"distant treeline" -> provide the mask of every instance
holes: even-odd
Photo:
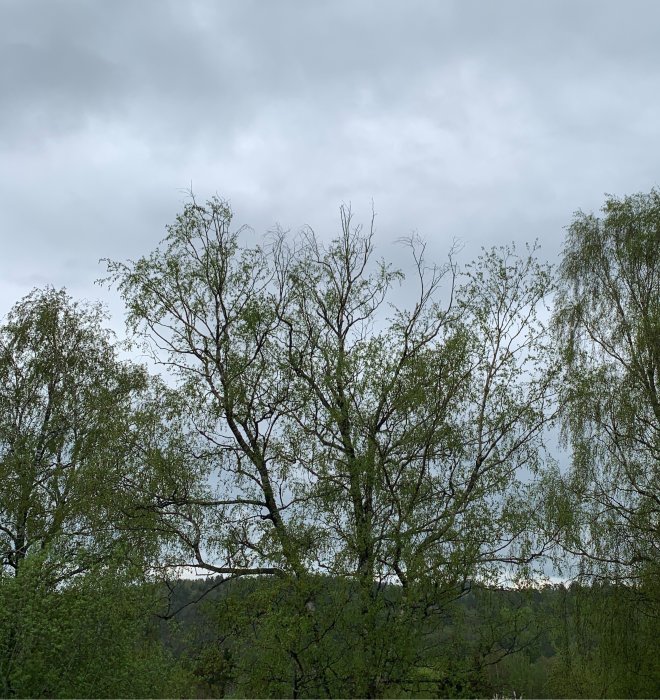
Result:
[[[422,656],[415,672],[389,679],[390,697],[496,697],[555,698],[588,697],[656,697],[660,682],[660,656],[658,652],[658,617],[649,616],[642,592],[623,585],[597,584],[551,585],[523,590],[486,588],[473,584],[427,614],[425,625],[414,632],[424,639]],[[181,579],[165,592],[169,621],[160,621],[160,641],[191,675],[195,695],[205,697],[267,695],[277,686],[281,696],[291,696],[294,690],[286,676],[286,648],[273,649],[271,658],[263,654],[267,630],[261,618],[266,614],[304,617],[326,614],[338,597],[349,598],[345,582],[318,578],[313,609],[308,603],[297,612],[278,609],[276,600],[282,602],[282,593],[272,589],[272,583],[258,580],[222,581],[222,577],[196,581]],[[301,689],[301,697],[324,697],[333,688],[337,697],[356,680],[340,676],[338,664],[329,675],[335,683],[329,689],[320,678]],[[352,655],[355,642],[338,626],[330,644],[337,649],[328,656],[334,659]],[[393,612],[401,603],[401,588],[387,586]],[[242,610],[245,628],[237,632],[231,624],[238,608]],[[280,642],[275,631],[270,630],[273,648]]]

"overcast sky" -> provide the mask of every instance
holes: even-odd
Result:
[[[463,240],[465,263],[484,245],[540,239],[545,257],[555,260],[574,210],[598,210],[606,193],[624,195],[657,186],[660,155],[660,3],[652,1],[510,2],[347,0],[126,1],[0,0],[0,315],[36,285],[66,286],[75,297],[106,300],[114,315],[113,327],[122,328],[121,303],[93,283],[104,272],[97,259],[134,257],[151,252],[175,216],[191,184],[200,199],[218,193],[232,202],[237,220],[263,232],[278,223],[294,230],[307,223],[327,238],[337,231],[339,204],[351,202],[357,217],[367,220],[374,200],[379,251],[391,257],[393,240],[416,231],[429,241],[432,255],[442,262],[454,237]]]

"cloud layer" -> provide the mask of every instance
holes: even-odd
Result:
[[[107,3],[57,0],[0,2],[0,314],[36,284],[66,285],[75,296],[104,297],[92,281],[103,273],[98,257],[127,258],[149,252],[163,235],[191,184],[201,198],[217,192],[231,200],[239,220],[262,232],[278,222],[287,229],[309,224],[328,237],[336,230],[338,205],[351,201],[358,217],[367,218],[374,200],[379,240],[385,255],[391,242],[415,229],[430,242],[430,252],[441,261],[455,236],[464,240],[467,259],[482,245],[539,238],[548,257],[555,258],[574,209],[598,209],[606,193],[627,194],[657,185],[660,112],[660,6],[654,2],[457,2],[318,0],[302,2],[118,0]],[[116,297],[105,295],[114,312],[121,313]]]

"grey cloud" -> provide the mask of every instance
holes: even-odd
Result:
[[[182,148],[208,140],[223,143],[271,109],[295,108],[301,102],[313,104],[329,118],[359,111],[371,114],[410,107],[424,101],[429,82],[440,81],[470,60],[494,76],[505,74],[523,87],[542,108],[561,109],[562,89],[566,82],[598,83],[613,68],[624,78],[648,65],[649,55],[659,56],[648,15],[660,15],[652,4],[553,3],[397,2],[223,2],[115,2],[102,4],[77,2],[14,3],[4,31],[14,41],[4,45],[2,88],[10,106],[4,114],[6,132],[14,128],[23,139],[27,132],[79,128],[86,118],[129,119],[138,134],[166,139],[174,128]]]
[[[68,44],[61,46],[50,44],[35,46],[18,43],[8,43],[0,46],[0,91],[8,97],[5,108],[0,114],[0,132],[5,142],[9,139],[34,139],[37,134],[53,135],[77,130],[83,126],[85,118],[98,111],[105,110],[112,113],[114,106],[111,96],[113,87],[120,84],[121,76],[115,67],[98,56],[77,46]]]
[[[455,235],[472,245],[466,257],[484,243],[541,237],[551,258],[560,249],[562,230],[575,208],[597,208],[605,191],[620,193],[650,188],[656,182],[660,108],[660,44],[655,35],[660,22],[660,5],[651,1],[529,2],[340,0],[218,1],[115,0],[95,3],[79,0],[0,0],[0,276],[12,291],[0,291],[0,300],[38,278],[87,288],[99,273],[98,257],[138,255],[153,248],[182,201],[181,189],[191,182],[202,198],[216,191],[232,200],[240,220],[262,231],[279,222],[287,228],[309,223],[325,234],[334,230],[339,203],[352,200],[357,215],[367,217],[373,197],[380,237],[385,243],[416,229],[432,240],[433,254],[441,258]]]

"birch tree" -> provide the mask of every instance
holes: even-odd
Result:
[[[578,212],[569,228],[560,269],[561,286],[555,309],[555,329],[566,367],[564,428],[573,453],[571,488],[578,501],[576,521],[567,548],[581,557],[587,571],[634,582],[657,568],[660,551],[660,193],[654,191],[622,198],[608,197],[599,216]]]
[[[366,230],[355,224],[349,208],[341,208],[338,234],[326,242],[309,227],[294,236],[278,231],[249,246],[246,230],[232,230],[232,210],[218,198],[201,205],[191,198],[157,250],[136,261],[108,262],[109,273],[127,304],[129,327],[178,382],[196,458],[187,463],[205,488],[194,494],[182,490],[150,501],[162,527],[178,537],[184,563],[227,576],[272,575],[301,591],[284,655],[293,671],[276,671],[292,681],[297,694],[308,681],[318,691],[341,675],[343,693],[375,696],[420,663],[419,622],[470,587],[470,580],[497,581],[514,566],[536,560],[553,539],[536,528],[534,494],[528,483],[543,464],[542,431],[552,418],[555,368],[548,352],[548,336],[538,313],[553,286],[550,271],[536,261],[534,249],[521,256],[512,247],[487,252],[461,275],[452,251],[445,265],[430,264],[424,242],[414,237],[403,242],[413,273],[407,281],[402,271],[376,257],[374,223]],[[315,582],[320,575],[346,582],[344,608],[351,613],[337,618],[337,604],[321,615],[323,596]],[[311,653],[342,630],[355,641],[350,652],[327,651],[322,672]],[[316,611],[304,639],[295,618]],[[394,303],[405,283],[414,296],[409,306]],[[393,583],[401,591],[396,607],[384,592]]]

